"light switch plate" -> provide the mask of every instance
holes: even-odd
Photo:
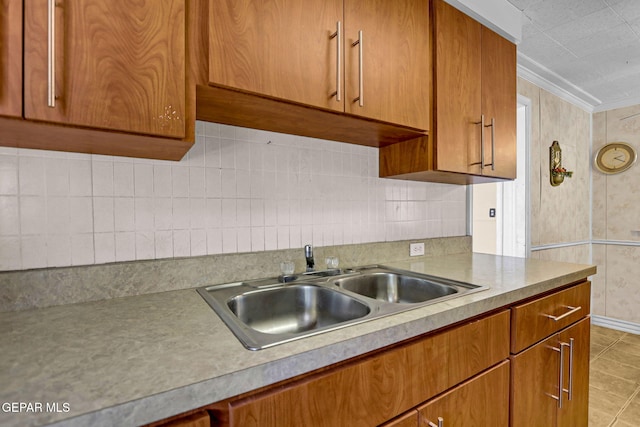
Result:
[[[425,255],[425,248],[424,243],[411,243],[410,246],[410,256],[421,256]]]

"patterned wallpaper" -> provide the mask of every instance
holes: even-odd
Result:
[[[523,79],[519,79],[518,92],[531,100],[531,184],[531,243],[533,247],[546,245],[588,241],[590,237],[590,163],[591,119],[589,113],[571,104]],[[549,148],[554,140],[559,141],[562,151],[563,167],[574,172],[573,177],[566,179],[560,186],[554,187],[549,184]],[[573,262],[589,262],[577,259]]]
[[[630,169],[617,175],[605,175],[594,169],[593,177],[593,263],[598,264],[598,291],[594,295],[594,313],[613,318],[640,324],[640,296],[638,280],[640,276],[640,167],[636,164]],[[593,114],[593,153],[608,142],[625,142],[640,150],[640,105]]]

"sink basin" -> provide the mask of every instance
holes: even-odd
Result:
[[[372,315],[372,310],[369,304],[355,295],[350,295],[336,288],[307,283],[280,284],[275,280],[266,279],[249,282],[199,288],[198,291],[245,347],[251,350],[257,350],[361,322],[369,319]]]
[[[299,284],[273,289],[267,289],[250,292],[236,296],[230,299],[227,304],[231,312],[248,327],[267,334],[299,333],[327,327],[366,316],[370,312],[370,308],[365,304],[347,295],[334,290],[308,284]]]
[[[251,350],[257,350],[367,321],[482,290],[486,287],[463,283],[412,272],[375,265],[346,270],[306,273],[291,277],[287,283],[280,283],[277,278],[272,278],[202,287],[197,290],[245,347]]]
[[[423,302],[453,294],[459,293],[455,287],[433,281],[434,280],[425,279],[392,272],[377,272],[368,274],[336,280],[335,284],[344,289],[371,298],[383,301],[401,304],[413,304]]]

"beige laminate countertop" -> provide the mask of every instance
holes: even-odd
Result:
[[[484,291],[258,351],[247,351],[194,289],[167,292],[17,312],[0,313],[0,426],[36,426],[43,425],[86,426],[140,425],[168,417],[295,376],[428,332],[595,274],[595,266],[475,254],[459,254],[388,264],[391,266],[490,287]],[[32,404],[21,412],[11,412],[13,403]],[[47,404],[57,404],[58,412],[47,412]]]

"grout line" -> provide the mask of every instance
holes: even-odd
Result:
[[[634,398],[639,394],[640,394],[640,387],[639,385],[634,392],[627,400],[618,411],[614,417],[614,418],[608,427],[613,427],[618,420],[618,418],[631,403]]]
[[[598,359],[608,350],[623,340],[621,339],[627,334],[625,333],[608,345],[595,356],[592,360],[593,361],[597,360]]]

